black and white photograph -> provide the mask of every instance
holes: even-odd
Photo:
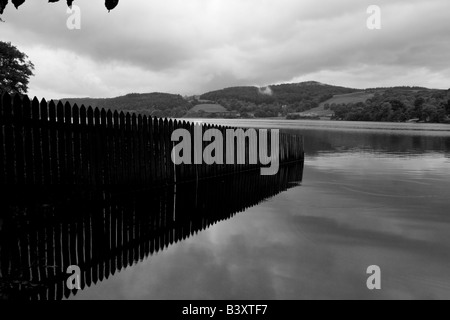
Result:
[[[277,310],[298,310],[292,302],[310,300],[450,300],[450,1],[444,0],[4,0],[0,2],[0,300],[14,301],[47,300],[145,300],[169,318],[283,318]]]

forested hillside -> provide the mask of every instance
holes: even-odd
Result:
[[[133,112],[160,117],[181,117],[187,113],[191,106],[182,96],[178,95],[163,93],[150,93],[146,94],[127,94],[127,95],[114,98],[101,99],[85,98],[75,98],[61,99],[62,102],[68,101],[73,104],[75,104],[103,108],[127,112]]]

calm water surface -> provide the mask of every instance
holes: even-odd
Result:
[[[333,299],[341,298],[376,299],[426,298],[450,300],[450,127],[445,125],[340,123],[305,121],[293,122],[272,120],[263,122],[253,121],[240,121],[237,125],[298,130],[305,138],[306,157],[303,183],[198,234],[168,248],[96,285],[79,292],[73,299]],[[379,265],[382,271],[382,290],[375,292],[369,291],[366,286],[366,270],[369,265]],[[218,123],[236,125],[236,121],[214,120]]]

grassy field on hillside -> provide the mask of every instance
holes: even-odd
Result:
[[[227,112],[228,110],[222,106],[218,104],[201,104],[192,108],[189,112],[189,113],[193,113],[202,111],[208,113],[218,113]]]
[[[326,103],[330,104],[330,105],[334,103],[337,104],[344,104],[353,103],[364,102],[373,97],[374,95],[373,93],[361,92],[355,92],[355,93],[336,95],[332,98],[320,104],[319,108],[323,108]]]
[[[311,109],[303,113],[307,114],[310,113],[314,113],[320,116],[324,116],[334,113],[330,110],[325,110],[324,107],[327,104],[331,105],[332,103],[338,104],[346,104],[351,103],[364,102],[373,97],[374,95],[373,93],[361,92],[355,92],[353,93],[336,95],[332,98],[320,103],[319,107]]]

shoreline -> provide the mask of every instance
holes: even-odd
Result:
[[[368,130],[373,131],[377,130],[384,131],[403,131],[426,132],[435,132],[450,133],[450,124],[412,123],[373,122],[341,121],[317,120],[286,120],[252,119],[221,119],[193,118],[187,120],[198,123],[206,123],[231,125],[241,127],[255,126],[258,127],[277,127],[285,129],[297,129],[302,128],[331,130],[335,129],[352,130]],[[181,119],[185,121],[186,119]]]

